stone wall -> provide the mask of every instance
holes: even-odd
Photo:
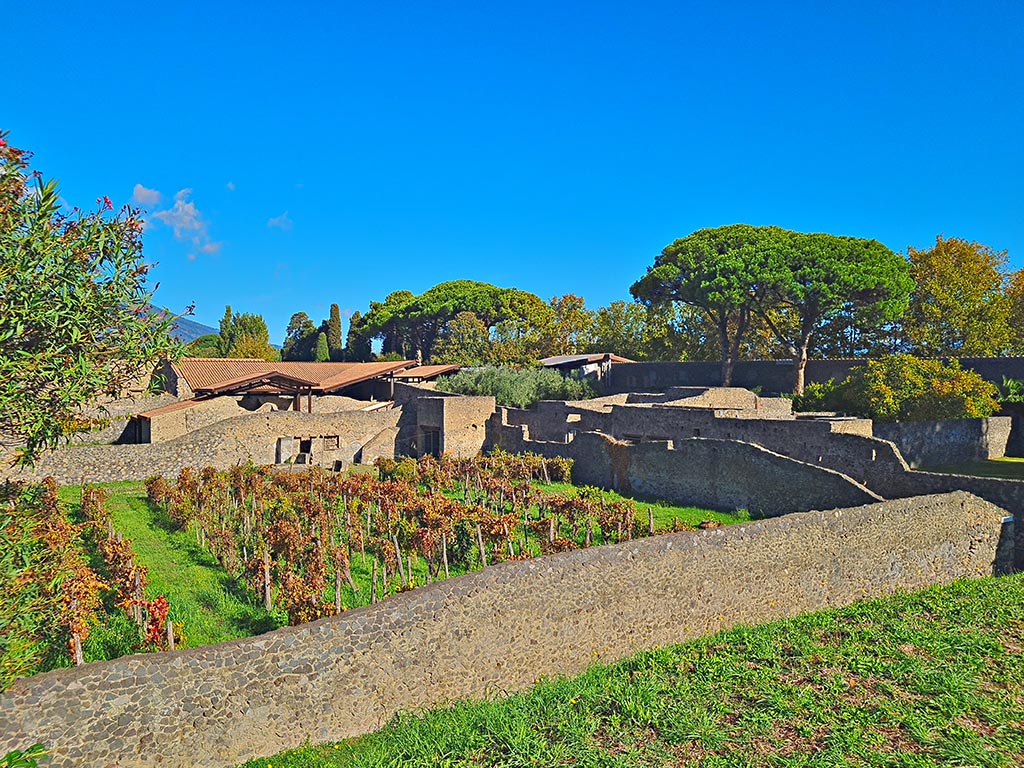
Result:
[[[243,640],[172,653],[138,655],[40,675],[16,682],[0,699],[0,754],[41,741],[53,750],[53,767],[141,768],[145,766],[225,768],[305,743],[347,738],[380,728],[396,713],[528,688],[540,677],[579,673],[593,662],[619,659],[646,648],[680,642],[741,623],[752,624],[846,604],[860,599],[988,574],[999,567],[1002,510],[967,494],[955,493],[824,512],[812,512],[701,532],[666,535],[521,562],[511,562],[418,589],[336,617]]]
[[[610,376],[603,381],[604,392],[634,392],[662,390],[672,386],[717,386],[721,384],[721,367],[719,362],[647,362],[645,363],[613,363]],[[793,365],[791,360],[759,360],[755,361],[739,361],[735,364],[732,385],[752,389],[759,388],[764,393],[792,391]],[[1005,357],[1001,358],[961,358],[962,368],[976,371],[986,380],[999,385],[1004,377],[1024,379],[1024,357]],[[809,360],[805,372],[806,383],[823,383],[832,378],[840,381],[849,375],[854,366],[865,364],[863,360]]]
[[[1011,430],[1012,418],[1004,416],[982,419],[967,419],[889,423],[875,423],[873,429],[874,436],[894,443],[910,467],[939,466],[1005,457]]]
[[[175,476],[184,466],[225,468],[251,460],[257,464],[273,464],[277,458],[278,438],[314,439],[319,441],[313,452],[314,463],[332,467],[335,461],[350,463],[358,458],[363,446],[374,441],[375,450],[380,451],[379,441],[375,440],[381,433],[397,426],[402,409],[388,409],[371,412],[353,411],[325,414],[289,412],[272,412],[237,416],[166,442],[147,444],[68,447],[45,455],[31,472],[0,466],[0,476],[35,480],[52,474],[61,484],[74,484],[82,481],[103,482],[144,478],[156,474]]]
[[[473,456],[480,452],[486,440],[486,424],[495,412],[495,398],[488,396],[424,396],[422,392],[415,400],[409,401],[408,405],[415,407],[418,432],[414,444],[414,455],[449,453],[461,456]]]
[[[491,434],[504,450],[515,452],[531,451],[548,457],[559,456],[574,459],[573,479],[576,484],[589,485],[685,504],[728,510],[747,509],[756,516],[772,516],[834,505],[849,506],[880,500],[880,496],[840,472],[798,461],[747,442],[701,438],[690,438],[669,442],[622,443],[598,432],[581,432],[568,442],[549,442],[526,440],[523,427],[492,427]]]

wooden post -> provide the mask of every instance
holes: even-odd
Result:
[[[447,540],[446,533],[442,531],[442,557],[445,575],[446,580],[450,576],[449,571],[449,565],[447,553]]]
[[[266,611],[272,611],[272,600],[270,574],[270,559],[269,550],[265,548],[263,555],[264,596],[264,606]]]
[[[395,548],[395,552],[398,569],[398,571],[402,584],[407,584],[406,574],[404,568],[403,560],[396,533],[393,533],[392,540]]]
[[[84,664],[84,659],[81,639],[78,633],[72,633],[72,646],[75,666],[78,666]]]
[[[407,556],[407,568],[408,584],[412,586],[413,579],[412,554],[410,552]],[[429,571],[429,565],[428,567],[428,573]]]
[[[335,573],[335,606],[336,614],[340,614],[342,610],[341,591],[341,584],[342,578],[341,573],[341,569],[336,566]]]
[[[653,507],[648,507],[648,532],[650,536],[653,536],[655,532],[655,525],[654,518]]]
[[[374,559],[372,563],[371,599],[371,604],[376,603],[377,601],[378,580],[376,559]]]
[[[476,527],[476,531],[481,559],[483,568],[487,566],[486,552],[482,536],[482,531],[479,522]]]
[[[173,651],[175,650],[175,643],[173,627],[173,621],[168,620],[166,630],[167,642],[168,650]]]

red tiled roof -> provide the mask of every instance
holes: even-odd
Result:
[[[462,366],[453,364],[448,365],[426,365],[408,369],[395,373],[393,378],[400,379],[426,379],[435,377],[460,370]]]
[[[203,399],[195,398],[191,399],[175,402],[136,414],[134,415],[139,418],[150,418],[168,413],[187,409],[192,407],[203,401]]]
[[[415,365],[414,361],[400,361],[365,363],[271,362],[255,359],[201,358],[185,358],[175,364],[175,369],[194,392],[222,390],[226,387],[237,387],[249,381],[257,382],[264,378],[275,374],[309,387],[314,390],[331,391],[363,381],[385,375]]]

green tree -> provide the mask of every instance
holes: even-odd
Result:
[[[231,307],[227,306],[220,324],[220,334],[218,349],[222,357],[237,358],[253,357],[268,360],[279,360],[279,353],[269,343],[269,332],[262,316],[258,314],[246,313],[233,314]]]
[[[342,328],[339,304],[331,304],[329,319],[327,323],[326,332],[328,346],[331,361],[339,361],[343,358]]]
[[[542,356],[576,354],[582,352],[590,346],[595,314],[586,308],[584,298],[573,293],[551,298],[550,305],[552,312],[550,325],[542,330]]]
[[[278,361],[280,357],[280,352],[268,343],[267,339],[254,336],[248,333],[244,333],[237,337],[229,353],[228,358],[249,359],[260,359],[268,361]]]
[[[1009,324],[1011,329],[1010,350],[1012,355],[1024,356],[1024,268],[1012,273],[1009,279],[1006,293],[1010,308],[1010,320]]]
[[[185,354],[194,357],[216,357],[220,355],[220,336],[217,334],[206,334],[189,343],[185,349]]]
[[[811,384],[794,404],[800,411],[833,410],[886,422],[901,421],[985,418],[998,411],[998,388],[973,371],[963,370],[955,359],[947,365],[938,360],[918,358],[910,355],[896,355],[869,361],[858,367],[841,383]]]
[[[939,235],[933,248],[920,250],[908,247],[908,253],[916,286],[904,324],[905,337],[917,355],[929,357],[955,356],[962,357],[997,355],[1005,353],[1011,345],[1010,317],[1013,308],[1005,292],[1008,277],[1006,273],[1007,253],[997,251],[985,245],[956,238],[945,239]]]
[[[806,234],[766,227],[769,231],[761,245],[773,262],[763,285],[756,289],[760,299],[756,305],[760,318],[794,359],[793,393],[802,394],[809,347],[822,323],[842,312],[850,312],[860,307],[872,307],[884,321],[904,315],[913,284],[905,260],[877,241],[823,234]]]
[[[383,303],[371,302],[370,310],[364,319],[365,330],[371,338],[380,338],[382,342],[381,354],[398,354],[400,358],[420,357],[425,360],[432,359],[433,347],[446,324],[461,312],[473,312],[490,330],[503,321],[515,321],[522,326],[529,325],[535,329],[550,321],[551,308],[537,296],[515,289],[504,289],[489,284],[465,280],[440,283],[417,297],[407,291],[398,291],[388,295]]]
[[[314,360],[317,362],[326,362],[330,360],[330,353],[326,333],[322,332],[318,332]]]
[[[4,441],[18,446],[20,462],[31,464],[45,449],[56,447],[67,434],[81,408],[103,394],[116,392],[164,357],[181,355],[182,347],[169,336],[176,318],[169,313],[153,313],[146,281],[150,266],[142,261],[142,221],[137,210],[126,207],[115,213],[108,198],[99,198],[95,212],[62,213],[56,181],[46,181],[29,170],[29,154],[7,144],[7,132],[0,132],[0,379],[0,433]]]
[[[297,312],[292,315],[286,330],[286,334],[281,353],[281,359],[288,361],[306,361],[311,360],[315,351],[315,346],[318,330],[305,312]]]
[[[219,323],[219,335],[218,352],[220,357],[227,357],[233,345],[234,339],[233,313],[230,305],[227,305],[223,316]]]
[[[677,302],[697,308],[716,331],[721,363],[721,379],[724,386],[731,385],[733,366],[739,355],[763,286],[773,283],[778,262],[772,258],[771,247],[781,229],[774,227],[755,227],[738,224],[695,232],[666,246],[645,275],[631,287],[631,294],[650,307]]]
[[[368,361],[372,359],[371,337],[365,327],[360,311],[356,311],[350,316],[344,356],[345,361],[355,362]]]
[[[435,344],[431,359],[432,363],[468,366],[480,365],[487,359],[490,343],[488,330],[484,323],[471,312],[460,312],[445,325],[440,336]]]

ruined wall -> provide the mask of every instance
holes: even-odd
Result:
[[[53,749],[53,768],[88,765],[115,768],[149,768],[158,754],[161,767],[225,768],[304,743],[348,738],[382,727],[396,712],[417,710],[452,701],[526,689],[542,676],[574,675],[595,661],[611,661],[654,646],[680,642],[741,623],[751,624],[993,572],[999,551],[1002,511],[965,493],[956,493],[825,512],[812,512],[702,532],[665,535],[498,566],[428,586],[332,618],[247,639],[173,653],[137,655],[21,679],[0,697],[0,754],[40,741]]]
[[[442,399],[444,423],[442,437],[442,451],[460,456],[474,456],[480,452],[486,440],[486,423],[495,411],[495,398],[490,396],[464,396]]]
[[[570,458],[574,460],[573,479],[575,484],[596,486],[680,503],[726,510],[747,509],[757,516],[771,516],[835,505],[850,506],[880,500],[880,496],[838,471],[800,462],[747,442],[701,438],[690,438],[669,442],[621,443],[597,432],[580,432],[569,443],[524,440],[523,427],[495,425],[490,432],[504,450]]]
[[[310,414],[291,412],[272,412],[234,417],[167,442],[148,444],[68,447],[45,455],[31,472],[7,467],[0,468],[0,476],[35,480],[52,474],[61,484],[74,484],[82,481],[103,482],[144,478],[156,474],[175,476],[184,466],[225,468],[251,460],[258,465],[275,463],[278,437],[313,438],[337,437],[338,448],[316,457],[316,463],[324,462],[329,466],[336,460],[352,462],[362,447],[385,430],[396,426],[401,414],[400,408],[372,412],[352,411],[329,414]]]
[[[1005,455],[1011,431],[1012,418],[1004,416],[984,419],[965,419],[892,423],[874,423],[874,436],[894,443],[910,467],[938,466],[999,458]]]

